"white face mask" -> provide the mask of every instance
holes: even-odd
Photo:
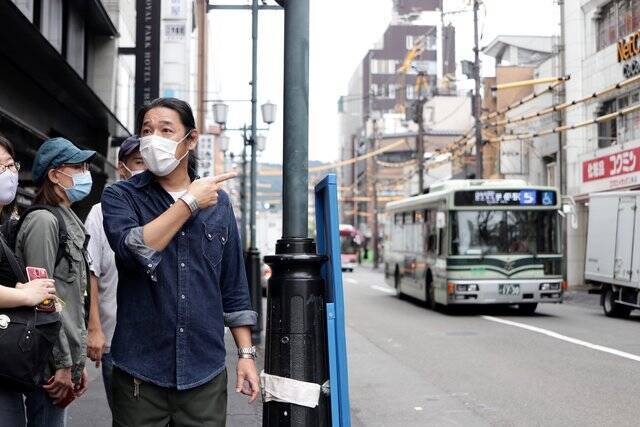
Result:
[[[178,160],[175,156],[178,146],[191,134],[190,130],[181,140],[177,142],[173,140],[159,136],[153,135],[144,136],[140,138],[140,153],[147,167],[154,175],[163,177],[169,174],[175,170],[182,159],[188,155],[188,151]]]

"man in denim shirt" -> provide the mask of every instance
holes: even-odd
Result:
[[[160,98],[143,108],[138,115],[141,154],[149,171],[107,188],[103,194],[102,205],[106,235],[115,253],[119,276],[117,295],[118,310],[116,328],[111,348],[113,360],[113,426],[211,425],[224,427],[226,414],[226,384],[224,326],[229,326],[238,347],[238,361],[236,391],[248,395],[253,402],[259,391],[250,328],[256,321],[256,314],[251,308],[239,235],[229,197],[219,187],[219,183],[234,174],[194,180],[189,165],[190,152],[196,147],[198,135],[189,105],[176,99]]]

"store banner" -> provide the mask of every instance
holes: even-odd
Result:
[[[618,152],[608,155],[585,161],[582,163],[582,172],[583,182],[587,182],[612,178],[636,172],[640,172],[640,147]]]

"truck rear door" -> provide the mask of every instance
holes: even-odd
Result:
[[[632,258],[634,235],[635,217],[636,201],[635,197],[621,197],[618,208],[618,215],[616,239],[614,270],[614,278],[618,280],[630,281],[632,273]]]

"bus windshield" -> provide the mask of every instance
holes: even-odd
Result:
[[[451,255],[512,254],[559,254],[557,216],[555,211],[498,210],[492,211],[484,210],[482,211],[455,211],[451,213],[451,226],[452,236]]]

